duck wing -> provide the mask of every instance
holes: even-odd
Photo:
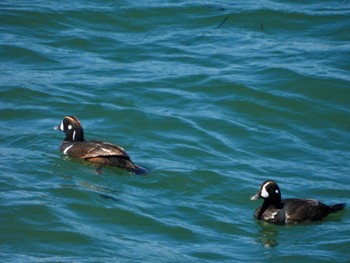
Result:
[[[286,221],[289,222],[299,222],[311,220],[311,221],[318,220],[327,215],[326,211],[327,207],[322,203],[318,200],[312,199],[303,199],[293,198],[291,199],[285,199],[284,201],[285,205],[284,207],[286,214]]]
[[[95,141],[85,141],[83,142],[79,142],[75,143],[73,147],[69,150],[69,154],[70,156],[79,158],[86,159],[97,157],[120,157],[128,159],[130,159],[128,154],[127,153],[123,148],[113,144],[112,143]]]

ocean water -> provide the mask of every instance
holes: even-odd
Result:
[[[5,262],[350,262],[350,217],[349,206],[350,184],[350,1],[113,1],[109,0],[71,1],[4,1],[0,5],[0,257]],[[328,204],[345,202],[349,205],[344,211],[330,216],[321,222],[287,226],[266,225],[253,219],[253,212],[262,201],[251,202],[250,198],[265,179],[277,180],[285,197],[317,198]],[[109,141],[125,148],[134,161],[150,170],[147,176],[138,176],[116,168],[104,168],[99,176],[92,167],[82,162],[63,157],[58,149],[65,135],[53,130],[65,115],[76,115],[84,126],[86,138]]]

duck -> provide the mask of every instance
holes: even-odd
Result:
[[[83,127],[77,117],[73,116],[65,116],[59,125],[54,129],[64,132],[66,137],[60,146],[60,151],[66,156],[81,159],[94,164],[97,167],[96,172],[100,175],[102,166],[112,166],[121,168],[135,174],[147,174],[147,169],[137,165],[133,162],[127,152],[121,147],[108,142],[90,140],[92,141],[85,140]]]
[[[262,183],[258,192],[251,197],[251,200],[256,200],[261,198],[264,200],[262,205],[255,210],[254,217],[259,220],[274,224],[284,225],[291,224],[295,224],[310,221],[318,221],[330,214],[344,209],[346,203],[340,203],[332,205],[327,205],[315,199],[307,199],[295,198],[281,199],[281,190],[275,181],[271,180],[267,180]]]

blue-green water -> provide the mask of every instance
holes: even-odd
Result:
[[[4,262],[289,262],[350,262],[350,214],[349,209],[350,179],[350,1],[111,1],[106,0],[76,1],[5,1],[0,2],[0,169],[0,256]],[[65,159],[57,150],[65,135],[52,130],[65,115],[75,115],[82,121],[87,138],[110,141],[124,147],[135,162],[152,170],[148,176],[131,175],[120,169],[105,168],[102,175],[95,174],[94,169],[77,161]],[[253,219],[253,211],[260,203],[249,200],[265,179],[277,180],[285,197],[313,197],[328,203],[346,202],[349,206],[345,211],[329,216],[324,222],[284,227],[261,224]]]

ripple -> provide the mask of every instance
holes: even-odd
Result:
[[[250,202],[249,197],[255,193],[262,181],[269,178],[278,181],[286,197],[318,198],[330,203],[345,202],[350,193],[346,178],[349,173],[349,126],[347,121],[349,116],[348,31],[348,8],[342,4],[282,2],[237,3],[192,1],[177,3],[166,1],[119,2],[105,1],[73,2],[63,1],[59,4],[40,1],[2,1],[0,14],[2,18],[0,54],[1,58],[0,111],[0,150],[2,222],[2,254],[4,259],[23,261],[104,261],[116,259],[124,261],[183,261],[188,262],[306,260],[323,259],[336,261],[349,255],[345,248],[349,238],[347,210],[321,223],[283,228],[261,225],[253,219],[253,210],[260,204]],[[92,166],[60,156],[58,148],[65,135],[51,130],[66,115],[76,115],[84,126],[86,138],[108,141],[123,146],[135,161],[152,170],[148,176],[134,176],[120,169],[105,168],[102,175],[96,175]],[[284,249],[292,242],[292,249]]]

